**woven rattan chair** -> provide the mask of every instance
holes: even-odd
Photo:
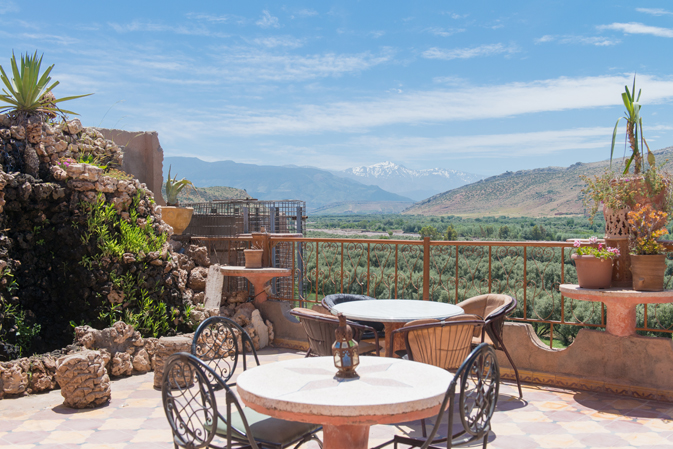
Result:
[[[407,323],[401,328],[393,331],[393,340],[398,333],[403,336],[409,360],[425,363],[451,371],[457,370],[469,355],[475,331],[480,332],[485,322],[475,315],[458,315],[443,321],[432,319],[418,320]],[[425,419],[421,420],[423,437],[426,437],[426,426]]]
[[[369,300],[374,300],[378,299],[364,295],[360,295],[339,293],[325,296],[321,301],[322,306],[329,311],[336,305],[342,303],[347,302]],[[373,328],[381,339],[385,336],[385,328],[384,323],[358,320],[352,320],[358,323]],[[372,333],[367,332],[363,338],[373,338]]]
[[[332,356],[332,346],[335,340],[335,330],[339,325],[339,321],[336,316],[322,313],[312,310],[304,308],[295,308],[289,313],[299,319],[307,335],[309,343],[309,348],[306,355],[328,356]],[[380,355],[380,347],[378,334],[374,330],[367,326],[351,321],[347,321],[353,331],[353,339],[359,342],[359,354],[365,354],[375,352],[377,356]],[[362,337],[366,333],[371,333],[375,340],[374,345],[368,342],[360,341]]]
[[[236,396],[222,378],[212,369],[197,357],[187,353],[178,353],[171,356],[167,362],[162,381],[162,397],[164,410],[173,434],[174,447],[190,449],[197,448],[249,448],[256,449],[272,447],[280,449],[295,445],[294,449],[311,440],[316,440],[321,448],[322,444],[315,434],[322,429],[320,425],[288,421],[270,417],[242,407]],[[214,394],[217,389],[225,391],[225,396]],[[224,399],[224,404],[217,405]]]
[[[240,355],[242,360],[243,370],[247,370],[247,354],[251,352],[258,367],[260,363],[250,337],[244,329],[234,321],[228,318],[220,316],[213,316],[203,321],[197,329],[194,335],[190,352],[206,364],[226,383],[233,385],[230,381],[238,364]],[[219,382],[213,378],[212,382],[213,388],[218,388]]]
[[[394,442],[396,448],[400,444],[427,449],[440,448],[434,444],[446,442],[445,447],[450,448],[482,441],[482,447],[486,449],[491,428],[490,422],[496,406],[499,392],[499,369],[494,347],[486,343],[482,343],[473,350],[459,367],[449,385],[433,427],[428,437],[423,439],[406,437],[397,435],[390,441],[373,449],[379,449]],[[448,432],[454,432],[455,411],[459,416],[460,430],[443,438],[436,438],[446,411],[448,411]]]
[[[504,343],[503,334],[504,323],[506,316],[516,308],[517,304],[517,300],[510,296],[502,294],[487,294],[470,298],[457,304],[468,314],[474,314],[484,318],[485,324],[481,333],[475,332],[473,343],[473,347],[483,341],[485,341],[492,344],[496,350],[502,350],[508,359],[514,371],[519,393],[519,397],[522,398],[522,389],[518,371]]]

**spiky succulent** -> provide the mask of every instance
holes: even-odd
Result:
[[[192,182],[185,179],[177,180],[177,174],[171,179],[171,166],[169,166],[168,178],[165,185],[166,195],[166,202],[168,206],[178,206],[178,200],[177,198],[179,194],[185,187],[189,185],[195,190],[196,189]]]
[[[58,80],[51,84],[50,73],[54,65],[49,66],[40,76],[40,71],[43,54],[38,58],[37,51],[32,55],[21,55],[20,66],[12,52],[11,65],[11,80],[0,65],[0,78],[4,84],[0,98],[0,102],[7,104],[0,106],[0,114],[5,112],[21,114],[45,113],[54,116],[58,113],[77,114],[73,112],[56,107],[56,103],[89,96],[89,94],[57,98],[52,93],[53,88],[60,84]]]

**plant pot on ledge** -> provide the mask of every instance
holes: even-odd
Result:
[[[575,263],[579,286],[583,288],[592,289],[601,289],[610,288],[612,276],[613,262],[613,258],[606,258],[602,259],[591,255],[582,255],[572,254],[571,257]]]
[[[262,259],[264,251],[263,249],[244,249],[245,263],[245,268],[262,268]]]
[[[162,220],[173,228],[174,234],[181,235],[188,226],[191,220],[193,213],[193,208],[189,207],[161,206]]]

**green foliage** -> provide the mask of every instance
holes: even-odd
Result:
[[[26,318],[26,311],[19,308],[19,306],[10,304],[0,297],[0,340],[5,341],[14,341],[19,350],[19,356],[29,354],[33,339],[41,332],[41,325],[29,324]],[[13,323],[13,326],[7,326],[7,323]],[[9,327],[7,330],[2,327],[5,322],[5,327]]]
[[[119,180],[129,180],[133,179],[133,176],[121,170],[117,169],[109,169],[105,171],[104,175]]]
[[[628,174],[632,163],[634,166],[634,174],[639,174],[647,169],[644,163],[644,145],[647,149],[647,161],[651,169],[655,166],[655,158],[643,136],[642,118],[640,114],[641,105],[638,103],[641,94],[641,90],[637,91],[639,96],[635,97],[636,81],[636,77],[634,74],[633,86],[631,91],[625,85],[625,92],[621,94],[626,110],[625,115],[617,120],[613,133],[610,157],[610,163],[612,163],[616,137],[618,126],[622,118],[626,120],[626,137],[632,150],[632,154],[626,162],[623,174]],[[639,137],[641,141],[640,149],[638,144]]]
[[[99,194],[96,202],[92,204],[88,203],[80,203],[87,216],[87,224],[81,237],[82,243],[87,244],[93,239],[102,251],[102,256],[121,259],[124,253],[136,254],[153,252],[161,249],[167,238],[166,234],[155,235],[150,217],[144,227],[138,225],[138,218],[137,205],[140,199],[140,192],[133,200],[133,204],[129,211],[129,220],[124,220],[111,203],[106,205],[103,194]]]
[[[167,197],[166,200],[168,206],[178,206],[178,201],[177,197],[184,188],[189,185],[195,190],[196,189],[192,182],[185,179],[177,180],[177,174],[171,179],[171,167],[169,166],[168,178],[165,184],[165,189]]]
[[[458,234],[456,230],[451,223],[447,227],[445,235],[445,239],[448,241],[453,241],[458,240]]]
[[[419,232],[421,240],[422,238],[428,237],[432,240],[436,240],[441,239],[441,235],[434,226],[424,226]]]
[[[92,154],[82,154],[78,156],[77,161],[79,163],[84,163],[98,167],[104,170],[107,168],[107,165],[102,164],[102,162],[100,158],[95,156]]]
[[[131,325],[145,337],[158,337],[167,333],[173,328],[179,312],[175,308],[169,312],[166,304],[153,299],[149,291],[143,288],[137,288],[138,281],[131,273],[118,277],[113,277],[113,285],[123,288],[126,302],[135,304],[135,307],[124,308],[119,304],[113,305],[109,310],[101,311],[99,318],[109,326],[120,320]]]
[[[0,113],[8,112],[13,113],[46,113],[52,115],[59,113],[76,114],[72,111],[62,110],[55,106],[56,103],[84,97],[93,94],[66,97],[58,99],[50,92],[60,83],[56,81],[50,85],[51,79],[49,75],[54,65],[49,66],[40,76],[41,65],[43,54],[38,59],[36,51],[32,57],[28,54],[21,56],[20,66],[17,62],[14,53],[12,53],[11,64],[13,78],[9,78],[0,65],[0,79],[4,84],[3,93],[0,97],[0,101],[9,105],[0,108]]]

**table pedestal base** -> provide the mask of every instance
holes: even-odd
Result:
[[[368,445],[369,430],[370,426],[366,425],[333,425],[325,424],[323,427],[323,449],[367,449]]]
[[[402,350],[406,350],[404,339],[399,336],[393,340],[392,334],[394,330],[398,329],[404,326],[405,323],[393,322],[384,322],[385,336],[385,357],[395,357],[395,351]]]
[[[616,336],[631,336],[636,334],[635,330],[636,326],[636,304],[620,303],[616,301],[612,301],[607,304],[606,325],[606,332]]]

